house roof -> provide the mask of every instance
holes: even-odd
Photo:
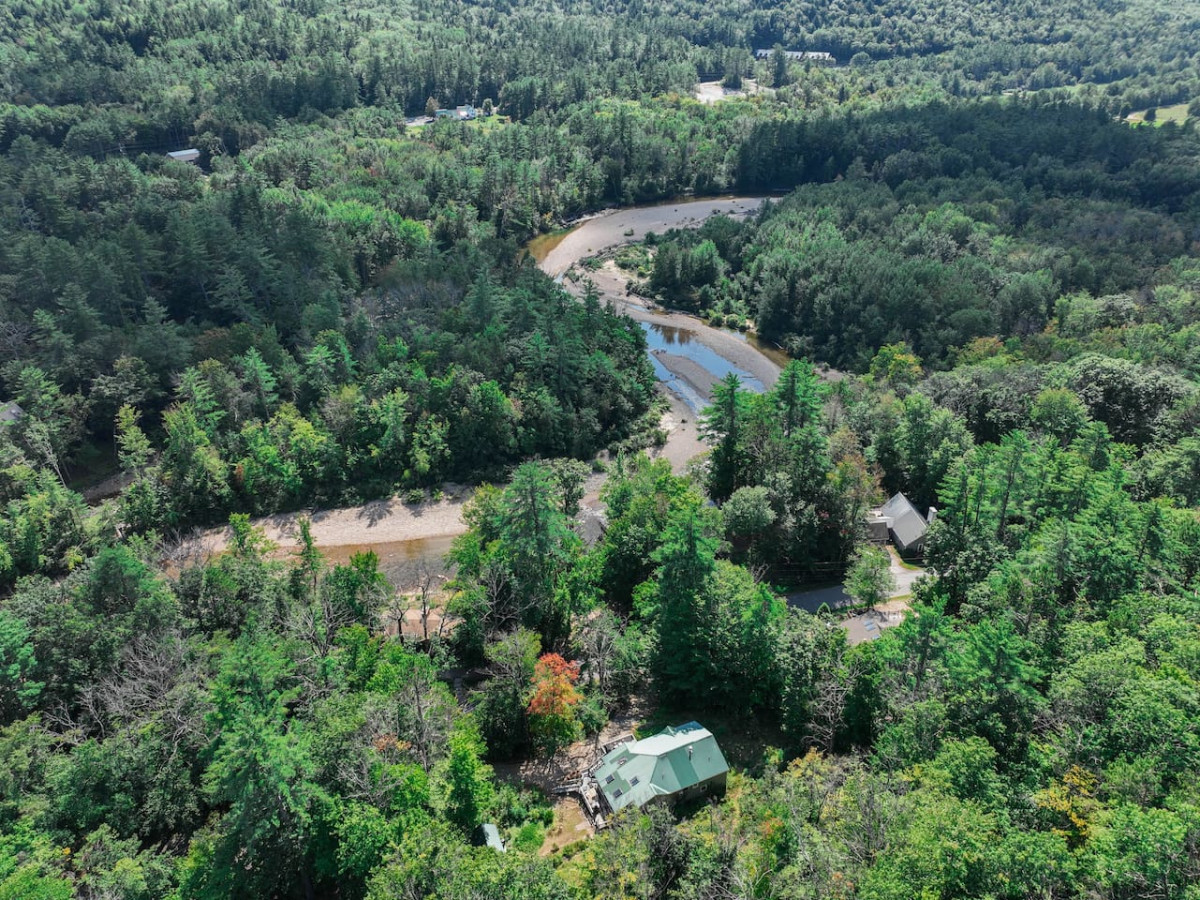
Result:
[[[917,510],[903,493],[897,493],[880,510],[881,516],[889,520],[889,530],[900,549],[904,550],[914,545],[923,538],[928,528],[926,520]]]
[[[611,809],[616,811],[631,805],[642,806],[656,797],[677,793],[727,772],[728,766],[713,735],[695,721],[674,728],[670,727],[651,737],[618,746],[605,755],[595,771],[595,778]]]
[[[825,51],[799,51],[783,50],[782,52],[787,58],[795,60],[813,60],[818,61],[833,60],[832,53]],[[759,59],[768,59],[773,53],[773,49],[755,49],[755,57]]]
[[[484,823],[477,828],[475,836],[475,844],[478,846],[486,846],[491,848],[500,852],[506,852],[505,847],[497,826],[493,823]]]
[[[198,160],[200,156],[200,150],[193,148],[168,152],[167,156],[176,161],[189,162]]]

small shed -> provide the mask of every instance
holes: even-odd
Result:
[[[480,847],[487,846],[500,853],[507,852],[498,828],[494,823],[483,823],[475,829],[472,842],[476,846]]]
[[[642,807],[661,798],[673,803],[702,796],[724,793],[729,767],[713,735],[698,723],[693,721],[640,740],[622,743],[605,754],[593,771],[593,778],[605,806],[613,813],[630,806]]]
[[[198,161],[201,154],[199,150],[195,148],[190,148],[182,150],[168,152],[167,156],[173,160],[180,162],[193,163]]]

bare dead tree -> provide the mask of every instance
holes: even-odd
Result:
[[[52,443],[47,427],[43,423],[34,421],[26,428],[25,437],[30,449],[47,465],[52,469],[59,478],[65,488],[67,482],[65,465],[60,464],[60,458]]]
[[[182,640],[176,635],[164,636],[140,635],[125,649],[119,674],[103,678],[86,691],[84,695],[94,695],[96,708],[103,711],[104,718],[123,723],[135,723],[144,720],[163,708],[170,693],[176,685],[184,666],[185,649]]]
[[[26,324],[9,321],[0,323],[0,358],[11,359],[19,355],[32,332],[32,327]]]
[[[324,669],[323,663],[333,651],[337,633],[344,627],[354,624],[355,618],[352,611],[344,604],[334,602],[326,591],[322,590],[309,602],[290,604],[283,624],[285,631],[311,652],[301,659],[298,668],[301,679],[313,696],[324,696],[331,689],[322,673]]]
[[[405,777],[403,769],[377,765],[380,760],[393,763],[413,759],[426,771],[430,771],[443,756],[456,711],[456,705],[446,686],[433,675],[433,670],[414,667],[407,680],[391,697],[370,699],[363,708],[363,724],[357,733],[355,751],[341,755],[336,762],[337,777],[347,796],[384,806]]]
[[[839,666],[823,675],[817,683],[808,730],[812,743],[823,752],[831,752],[835,745],[837,735],[842,723],[847,700],[855,685],[861,666],[855,659],[848,661],[844,658]]]
[[[215,551],[210,548],[200,529],[169,529],[164,531],[160,547],[163,561],[178,571],[203,563],[213,556]]]
[[[769,570],[769,566],[765,563],[755,562],[747,566],[750,576],[755,584],[761,584],[766,582]]]
[[[196,748],[208,739],[204,722],[205,700],[203,664],[189,654],[182,636],[175,632],[140,635],[125,648],[119,667],[82,691],[73,709],[60,705],[46,716],[46,723],[59,734],[59,739],[75,744],[89,736],[105,736],[111,730],[121,729],[136,735],[152,724],[163,742],[170,761],[189,747]]]
[[[386,630],[389,624],[394,625],[397,637],[403,637],[403,627],[406,616],[411,607],[409,595],[393,590],[384,606],[381,615]]]
[[[607,690],[611,662],[616,654],[618,640],[620,633],[620,622],[611,610],[605,609],[587,619],[577,631],[577,640],[585,670],[603,695]]]
[[[897,794],[894,784],[889,784],[884,777],[864,770],[860,770],[847,780],[839,796],[839,808],[836,814],[850,825],[843,832],[846,836],[845,847],[852,859],[861,866],[869,866],[887,845],[887,840],[895,822],[907,813],[912,803],[906,796]]]
[[[442,589],[447,579],[442,567],[429,559],[424,557],[408,561],[399,571],[394,581],[404,593],[393,595],[390,613],[401,612],[397,622],[397,632],[401,633],[402,618],[411,610],[417,611],[423,641],[428,643],[431,637],[430,622],[434,613],[442,611],[443,605]],[[442,614],[434,637],[441,637],[446,619]]]
[[[741,854],[748,842],[747,835],[740,829],[732,816],[727,815],[723,807],[711,802],[707,809],[716,853],[716,861],[721,871],[711,880],[706,890],[706,896],[718,900],[751,900],[764,895],[762,889],[773,870],[746,866],[741,859]]]
[[[401,706],[407,711],[408,725],[405,733],[419,762],[426,771],[431,770],[446,745],[456,710],[456,703],[446,686],[433,677],[431,669],[420,669],[421,675],[410,679],[401,690],[399,700]]]
[[[495,609],[500,605],[511,581],[510,574],[506,567],[493,560],[489,560],[479,575],[479,583],[484,589],[489,608]]]

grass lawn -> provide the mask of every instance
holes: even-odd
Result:
[[[1188,102],[1174,105],[1158,107],[1154,124],[1161,125],[1169,121],[1181,126],[1188,118]],[[1130,123],[1144,123],[1147,110],[1140,110],[1130,114],[1125,120]]]

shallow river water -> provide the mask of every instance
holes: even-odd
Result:
[[[653,321],[653,316],[636,315],[647,337],[649,356],[658,379],[696,415],[709,403],[712,384],[734,372],[748,389],[760,392],[766,389],[762,379],[736,363],[736,356],[744,358],[748,347],[771,363],[769,374],[778,370],[784,359],[783,353],[760,347],[755,340],[737,332],[713,328],[696,319],[687,318],[684,325]],[[546,273],[559,278],[581,260],[627,242],[642,240],[649,231],[661,233],[673,228],[697,227],[709,216],[719,214],[744,216],[757,210],[764,198],[748,197],[726,197],[613,210],[590,218],[571,229],[541,236],[528,243],[527,249]],[[420,565],[442,572],[441,563],[454,537],[437,536],[410,540],[321,548],[330,562],[346,562],[353,553],[372,549],[380,558],[381,568],[397,587],[412,579]],[[740,352],[720,352],[722,344]]]
[[[765,389],[760,380],[696,338],[695,333],[686,328],[649,322],[639,322],[646,335],[648,353],[658,379],[685,402],[697,416],[709,403],[711,396],[710,386],[730,374],[736,374],[745,388],[760,393]],[[667,366],[667,360],[671,358],[688,360],[703,371],[689,378],[671,371]]]

